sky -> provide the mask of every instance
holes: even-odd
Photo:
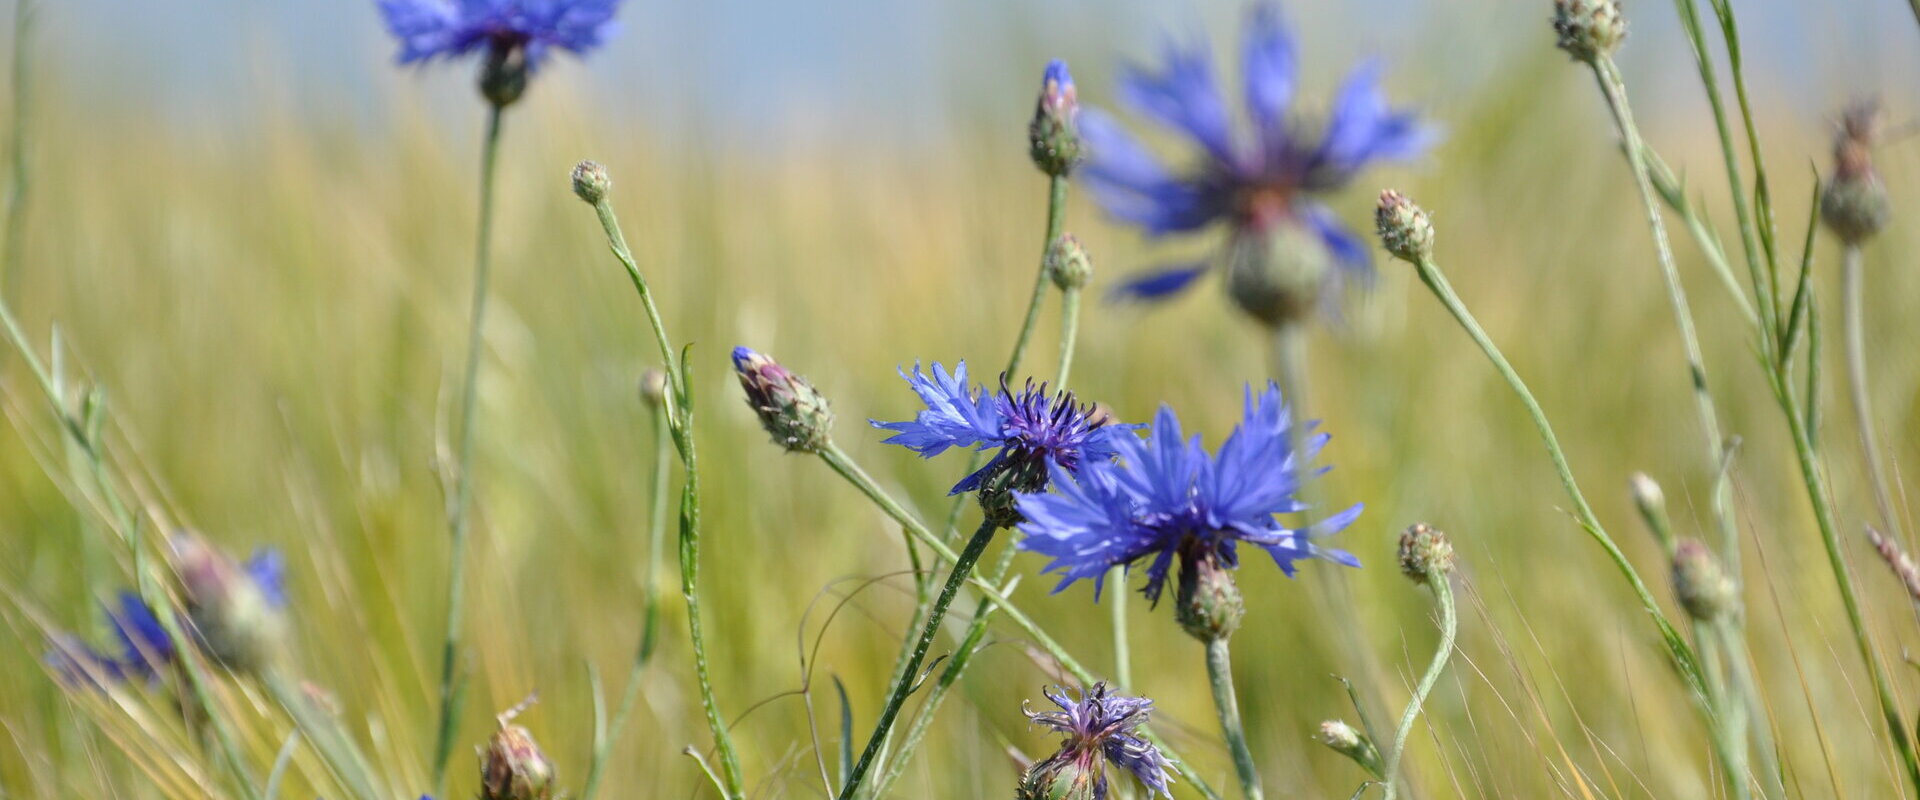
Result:
[[[1108,85],[1116,63],[1151,57],[1167,36],[1229,42],[1244,3],[1183,0],[627,0],[621,12],[624,30],[587,64],[566,64],[555,71],[592,101],[619,117],[660,121],[669,127],[698,124],[745,138],[778,135],[938,134],[1001,86],[1034,84],[1045,58],[1061,55],[1076,64],[1084,95]],[[469,100],[471,72],[463,66],[397,70],[373,0],[40,0],[42,68],[84,103],[145,103],[159,120],[243,122],[264,84],[331,114],[381,114],[381,97],[452,109]],[[1302,41],[1307,85],[1329,87],[1353,59],[1376,55],[1401,68],[1395,88],[1442,99],[1458,94],[1551,42],[1548,0],[1297,0],[1282,7]],[[1851,95],[1879,92],[1898,115],[1920,101],[1920,28],[1904,0],[1736,0],[1756,92],[1801,114],[1828,115]],[[1696,102],[1697,85],[1651,79],[1692,74],[1670,2],[1635,0],[1627,5],[1632,33],[1620,61],[1653,102]]]

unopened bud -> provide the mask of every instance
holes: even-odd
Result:
[[[736,372],[749,404],[776,443],[793,452],[817,452],[827,445],[833,417],[828,402],[808,381],[790,372],[767,356],[742,346],[735,348],[732,356]]]
[[[174,562],[181,584],[185,610],[201,645],[224,666],[237,672],[253,672],[266,668],[277,658],[283,646],[286,628],[279,556],[267,550],[243,567],[193,534],[183,533],[173,538]]]
[[[1454,567],[1454,551],[1449,539],[1443,532],[1424,523],[1418,523],[1408,528],[1399,539],[1398,554],[1401,570],[1409,578],[1417,583],[1424,584],[1434,580],[1444,580]]]
[[[525,46],[521,44],[495,42],[489,49],[483,65],[479,81],[480,93],[497,109],[503,109],[519,100],[528,84],[529,68]]]
[[[1284,328],[1310,316],[1324,298],[1329,276],[1334,270],[1334,258],[1319,234],[1301,221],[1283,216],[1235,235],[1230,245],[1226,279],[1227,294],[1239,309],[1272,329]]]
[[[1435,235],[1428,213],[1399,192],[1389,189],[1381,193],[1376,210],[1377,234],[1384,248],[1395,257],[1416,264],[1432,257]]]
[[[1380,776],[1383,770],[1378,749],[1365,735],[1344,721],[1338,720],[1329,720],[1321,722],[1315,736],[1316,740],[1330,749],[1347,757],[1375,776]]]
[[[1739,601],[1737,585],[1708,547],[1698,540],[1684,539],[1676,546],[1672,568],[1674,590],[1683,608],[1696,620],[1709,621],[1720,619],[1736,609]]]
[[[1063,291],[1081,288],[1088,282],[1092,273],[1092,266],[1084,248],[1076,237],[1067,232],[1055,240],[1049,248],[1046,259],[1048,274],[1055,285]]]
[[[1077,127],[1078,106],[1074,82],[1064,61],[1054,60],[1047,65],[1034,116],[1029,127],[1031,157],[1042,172],[1055,177],[1067,176],[1080,159],[1082,146]]]
[[[510,724],[503,719],[499,729],[481,752],[481,800],[550,800],[554,797],[555,769],[525,727]]]
[[[642,372],[638,384],[638,393],[642,403],[651,408],[658,408],[664,404],[667,398],[668,390],[667,376],[663,369],[656,368],[649,368]]]
[[[1219,556],[1201,545],[1181,552],[1176,591],[1176,617],[1183,630],[1203,642],[1229,637],[1237,630],[1244,616],[1244,601],[1230,570],[1220,563]]]
[[[1592,63],[1615,52],[1626,35],[1627,25],[1617,0],[1555,0],[1552,26],[1557,35],[1557,46],[1577,60]]]
[[[571,183],[574,193],[583,201],[591,205],[598,205],[606,198],[612,186],[612,180],[606,168],[600,163],[590,160],[583,160],[574,167],[571,173]]]
[[[1096,760],[1096,755],[1064,751],[1034,764],[1024,775],[1016,793],[1016,800],[1103,800],[1106,787],[1101,763]]]
[[[1857,245],[1877,234],[1890,221],[1891,209],[1885,186],[1873,167],[1871,149],[1877,140],[1881,123],[1881,115],[1878,103],[1867,101],[1853,104],[1843,116],[1834,143],[1835,171],[1823,187],[1820,210],[1823,222],[1845,245]]]

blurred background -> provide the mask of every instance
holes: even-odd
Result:
[[[916,403],[893,370],[920,360],[999,365],[1013,340],[1042,243],[1046,182],[1026,160],[1025,127],[1046,59],[1072,62],[1082,104],[1108,106],[1120,65],[1155,58],[1164,36],[1210,38],[1223,64],[1236,63],[1241,2],[626,2],[619,34],[587,62],[561,57],[507,116],[479,433],[479,523],[470,574],[472,691],[461,742],[484,740],[494,712],[537,690],[542,702],[523,718],[576,787],[592,736],[589,663],[617,690],[638,635],[653,443],[633,386],[654,350],[637,302],[566,173],[583,156],[610,167],[616,204],[676,338],[694,343],[709,531],[703,588],[716,680],[760,797],[818,797],[800,689],[803,647],[824,636],[811,688],[832,717],[830,674],[844,681],[862,733],[875,714],[911,599],[901,578],[865,591],[824,630],[808,600],[907,565],[896,530],[819,464],[775,449],[741,403],[724,355],[736,343],[768,351],[834,399],[838,441],[927,516],[939,517],[963,457],[924,462],[881,445],[865,418],[905,419]],[[330,694],[404,797],[426,790],[448,543],[433,463],[454,412],[467,310],[481,113],[470,63],[399,69],[373,3],[67,0],[40,5],[32,64],[31,189],[22,262],[7,267],[7,296],[44,353],[56,332],[68,376],[106,391],[121,466],[139,478],[143,500],[237,552],[270,543],[289,553],[297,671]],[[1330,612],[1325,564],[1290,580],[1261,564],[1244,572],[1250,616],[1236,655],[1253,744],[1275,797],[1348,797],[1361,774],[1308,737],[1319,720],[1353,714],[1334,673],[1362,680],[1377,719],[1395,715],[1436,640],[1427,598],[1391,568],[1394,536],[1416,520],[1449,530],[1460,552],[1464,603],[1460,654],[1416,734],[1409,765],[1418,797],[1720,797],[1704,729],[1619,576],[1574,524],[1530,422],[1469,342],[1403,268],[1383,260],[1381,280],[1311,335],[1310,410],[1333,436],[1321,497],[1369,508],[1337,542],[1367,563],[1344,577],[1368,658],[1357,664]],[[1441,263],[1546,406],[1600,515],[1649,580],[1664,584],[1663,556],[1632,515],[1625,478],[1640,469],[1662,481],[1682,532],[1704,532],[1712,465],[1702,463],[1682,356],[1634,190],[1591,76],[1553,48],[1546,1],[1287,2],[1301,50],[1303,107],[1318,109],[1357,57],[1384,56],[1392,97],[1423,109],[1448,135],[1421,164],[1369,173],[1330,205],[1364,231],[1378,187],[1400,186],[1436,215]],[[0,621],[0,798],[187,797],[206,761],[151,734],[171,729],[161,700],[67,693],[40,666],[47,624],[99,638],[99,606],[129,575],[92,514],[73,510],[67,451],[17,356],[0,354]],[[1743,438],[1734,479],[1745,533],[1750,636],[1797,797],[1901,796],[1777,413],[1733,306],[1685,237],[1674,246],[1693,296],[1726,429]],[[1803,237],[1813,166],[1826,170],[1832,121],[1850,98],[1880,95],[1897,127],[1920,116],[1920,26],[1897,0],[1820,4],[1764,0],[1737,5],[1785,242]],[[1074,384],[1134,420],[1166,402],[1215,444],[1237,419],[1242,385],[1268,375],[1263,337],[1210,283],[1165,308],[1089,306]],[[1019,772],[1005,751],[1051,752],[1018,710],[1051,680],[1009,627],[998,626],[897,797],[1009,797]],[[1897,221],[1866,251],[1874,393],[1897,478],[1916,458],[1915,233],[1900,223],[1920,198],[1920,141],[1908,136],[1879,150]],[[1731,232],[1713,127],[1672,7],[1635,2],[1622,62],[1645,132]],[[662,651],[613,760],[605,797],[692,797],[703,784],[682,747],[706,745],[678,600],[667,604]],[[1184,756],[1218,787],[1231,784],[1196,645],[1134,595],[1136,681]],[[1113,225],[1077,192],[1067,219],[1095,260],[1097,290],[1133,270],[1212,251],[1216,240],[1153,241]],[[1920,708],[1920,679],[1900,662],[1920,634],[1910,600],[1851,534],[1855,570],[1906,708]],[[1088,663],[1109,664],[1105,614],[1081,587],[1050,597],[1036,559],[1022,558],[1021,604]],[[1823,443],[1849,535],[1873,515],[1835,375]],[[246,743],[269,761],[286,728],[253,689],[234,687]],[[337,795],[305,753],[287,796]],[[1821,241],[1817,280],[1832,298],[1837,246]],[[457,759],[452,797],[470,796],[474,779]],[[1053,352],[1052,310],[1034,352]]]

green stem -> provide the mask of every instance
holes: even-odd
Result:
[[[12,135],[10,145],[11,174],[8,186],[6,206],[4,262],[0,262],[0,294],[11,296],[19,266],[23,259],[26,201],[30,178],[27,151],[27,132],[31,107],[31,61],[28,46],[37,5],[31,0],[16,0],[14,19],[14,44],[11,71],[12,105]]]
[[[1707,708],[1709,733],[1716,754],[1721,762],[1721,768],[1730,796],[1739,800],[1751,797],[1748,779],[1749,771],[1748,750],[1741,730],[1744,726],[1742,702],[1731,697],[1722,674],[1722,667],[1737,655],[1723,645],[1725,641],[1717,636],[1717,629],[1724,627],[1722,622],[1696,621],[1696,645],[1708,694]]]
[[[1217,636],[1205,641],[1206,662],[1212,694],[1225,739],[1231,752],[1240,786],[1246,800],[1260,800],[1263,796],[1259,777],[1252,754],[1249,748],[1239,710],[1232,676],[1228,637]]]
[[[949,561],[956,561],[958,556],[947,543],[884,491],[863,469],[834,444],[830,442],[818,454],[828,466],[935,553]],[[1038,646],[1078,681],[1089,685],[1099,680],[1029,616],[1014,605],[998,585],[976,575],[969,581],[977,591],[997,608]],[[1212,800],[1217,800],[1218,794],[1176,752],[1151,730],[1143,729],[1143,734],[1172,761],[1181,777]]]
[[[1397,727],[1392,749],[1387,759],[1383,778],[1386,784],[1385,797],[1389,800],[1394,800],[1398,792],[1400,766],[1404,756],[1408,739],[1426,699],[1441,676],[1455,647],[1458,623],[1454,600],[1448,576],[1441,573],[1428,583],[1434,594],[1440,611],[1442,639],[1433,659],[1417,686]]]
[[[1055,374],[1054,386],[1056,391],[1064,391],[1068,388],[1077,342],[1078,325],[1082,291],[1078,286],[1062,290],[1062,301],[1061,334],[1058,365]]]
[[[649,531],[648,554],[642,594],[644,599],[641,634],[621,698],[611,722],[610,735],[595,748],[580,800],[592,800],[603,777],[605,764],[615,743],[622,732],[638,696],[643,676],[655,650],[659,606],[658,573],[666,523],[666,501],[670,455],[664,409],[658,407],[650,410],[649,416],[652,422],[654,450],[653,478],[649,499]]]
[[[1415,264],[1420,278],[1478,346],[1525,406],[1546,448],[1560,480],[1572,503],[1579,523],[1614,563],[1659,631],[1672,658],[1693,691],[1703,692],[1697,660],[1686,642],[1672,625],[1631,562],[1603,527],[1579,487],[1564,452],[1544,412],[1524,382],[1454,291],[1431,258],[1422,258]]]
[[[473,450],[478,376],[484,344],[484,322],[491,272],[490,243],[494,203],[496,160],[504,107],[496,105],[489,108],[481,155],[480,199],[473,289],[461,400],[454,501],[449,510],[451,533],[446,618],[439,689],[439,717],[432,761],[436,796],[444,795],[446,770],[460,716],[460,705],[464,689],[458,666],[465,587],[465,553],[470,531],[473,487]]]
[[[1889,484],[1882,468],[1883,461],[1872,412],[1867,373],[1867,361],[1864,331],[1864,288],[1862,252],[1858,245],[1849,245],[1843,250],[1842,291],[1842,309],[1849,397],[1857,423],[1863,459],[1884,530],[1898,541],[1905,541],[1895,511]]]
[[[897,680],[861,755],[841,787],[838,800],[850,800],[855,794],[887,737],[907,697],[916,687],[919,669],[939,632],[946,612],[971,574],[975,565],[1000,527],[991,521],[983,521],[956,559],[945,584],[930,610],[905,673]]]
[[[688,436],[687,427],[678,414],[687,399],[685,378],[644,274],[640,270],[623,234],[610,200],[604,199],[592,205],[608,239],[610,250],[626,271],[642,303],[658,348],[663,368],[667,376],[670,395],[662,405],[667,417],[667,423],[683,461],[688,460],[687,445],[683,440]]]
[[[373,772],[364,755],[334,717],[316,707],[293,679],[276,672],[270,672],[261,677],[272,699],[294,720],[296,728],[321,756],[324,764],[337,782],[359,800],[382,800],[389,795],[378,789],[372,777]]]

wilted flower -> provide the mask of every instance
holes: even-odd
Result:
[[[817,452],[828,443],[833,418],[828,401],[805,379],[790,372],[769,357],[743,346],[734,348],[732,358],[737,376],[745,393],[748,403],[776,443],[793,452]]]
[[[1097,596],[1108,569],[1149,559],[1145,595],[1157,602],[1176,557],[1191,563],[1206,559],[1224,570],[1238,567],[1237,545],[1244,543],[1264,549],[1288,575],[1294,574],[1298,560],[1316,558],[1357,567],[1358,561],[1345,551],[1317,546],[1312,540],[1344,529],[1362,510],[1358,504],[1308,527],[1288,528],[1275,517],[1309,509],[1295,495],[1307,476],[1306,464],[1328,440],[1325,434],[1308,437],[1295,453],[1289,436],[1290,416],[1276,385],[1262,392],[1246,391],[1244,418],[1213,456],[1204,451],[1198,437],[1186,438],[1172,409],[1161,408],[1147,437],[1125,436],[1112,440],[1119,459],[1087,462],[1077,476],[1056,467],[1051,492],[1020,497],[1021,529],[1027,535],[1019,545],[1053,558],[1046,570],[1063,575],[1057,591],[1081,579],[1093,579]]]
[[[613,26],[612,18],[621,0],[377,0],[389,31],[400,41],[399,62],[411,63],[460,57],[484,49],[486,57],[481,79],[482,92],[498,107],[517,101],[529,74],[537,69],[555,48],[581,55],[600,45]]]
[[[1088,160],[1077,173],[1106,212],[1153,235],[1191,233],[1224,221],[1231,232],[1225,262],[1231,296],[1241,308],[1270,326],[1290,323],[1327,297],[1348,278],[1371,276],[1369,248],[1314,197],[1344,186],[1370,163],[1409,160],[1423,153],[1435,136],[1413,113],[1391,108],[1379,86],[1380,68],[1371,62],[1356,70],[1337,94],[1325,126],[1314,136],[1291,112],[1298,70],[1295,48],[1275,6],[1257,5],[1250,14],[1242,44],[1244,106],[1254,125],[1250,135],[1237,134],[1214,76],[1207,47],[1169,45],[1161,71],[1134,69],[1123,75],[1120,92],[1125,105],[1191,139],[1201,149],[1201,165],[1186,172],[1174,172],[1112,118],[1089,107],[1080,118]],[[1185,264],[1144,274],[1119,286],[1115,294],[1124,298],[1157,299],[1178,293],[1215,264]]]
[[[1114,456],[1119,441],[1135,438],[1125,432],[1135,426],[1110,424],[1108,416],[1097,412],[1094,406],[1079,404],[1072,392],[1048,393],[1045,383],[1035,386],[1031,381],[1019,392],[1012,391],[1002,375],[1000,390],[993,393],[969,383],[966,364],[962,361],[950,375],[937,361],[928,375],[917,365],[912,375],[901,373],[928,407],[910,421],[894,422],[869,421],[874,427],[895,432],[884,443],[901,445],[929,459],[951,448],[999,449],[986,465],[959,481],[950,492],[980,491],[983,507],[1009,525],[1017,521],[1013,509],[1014,496],[1045,490],[1050,474],[1073,474],[1087,464],[1104,462]]]
[[[1104,800],[1108,795],[1108,764],[1132,774],[1149,793],[1171,795],[1168,786],[1173,780],[1166,770],[1172,763],[1135,731],[1148,721],[1153,701],[1114,694],[1105,683],[1097,683],[1076,699],[1059,686],[1044,691],[1045,696],[1059,707],[1060,711],[1024,712],[1031,721],[1066,736],[1058,752],[1031,767],[1023,779],[1017,797],[1021,800]]]

